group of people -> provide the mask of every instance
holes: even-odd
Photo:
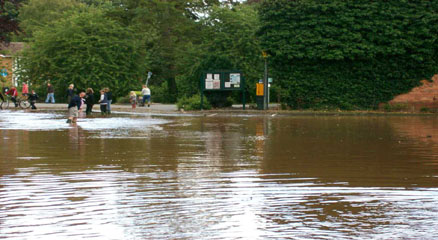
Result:
[[[68,118],[67,123],[76,123],[79,113],[83,111],[83,107],[86,106],[86,115],[90,115],[92,111],[93,106],[95,103],[94,94],[94,90],[91,88],[87,88],[86,92],[80,92],[79,95],[75,95],[74,85],[70,84],[69,88],[68,88],[66,93],[68,104]],[[112,93],[109,88],[105,88],[100,91],[100,97],[98,101],[100,105],[101,114],[103,115],[111,113]]]
[[[143,85],[142,87],[141,96],[142,94],[142,99],[141,106],[145,107],[146,100],[148,103],[148,105],[146,106],[150,107],[151,90],[146,86],[148,85]],[[137,104],[137,96],[135,92],[133,91],[130,92],[130,97],[129,99],[132,106],[132,109],[135,109]]]
[[[26,97],[30,104],[32,109],[37,109],[35,105],[36,101],[40,98],[39,97],[33,89],[29,95],[29,88],[27,83],[23,83],[22,90],[22,96]],[[5,98],[2,93],[3,93],[7,96],[10,96],[12,102],[14,103],[15,107],[18,107],[18,92],[17,88],[14,86],[9,89],[10,88],[3,88],[2,92],[0,92],[0,99],[3,103],[5,100]],[[0,105],[0,109],[2,109],[2,105]]]
[[[88,88],[85,92],[81,91],[78,95],[75,95],[75,91],[74,84],[70,84],[66,91],[66,95],[68,106],[68,118],[67,123],[76,123],[80,111],[81,113],[85,107],[86,115],[90,115],[95,103],[94,92],[92,88]],[[100,92],[100,97],[98,101],[102,115],[111,114],[112,93],[109,88],[103,88]],[[23,82],[22,95],[26,97],[31,105],[32,109],[37,109],[35,104],[39,97],[33,89],[29,95],[29,88],[27,84]],[[146,85],[143,85],[141,93],[142,97],[141,102],[141,106],[145,106],[147,100],[147,106],[150,107],[151,91]],[[2,92],[10,96],[13,103],[18,107],[18,91],[16,87],[12,87],[9,89],[5,88]],[[47,96],[45,100],[46,103],[55,103],[54,87],[51,83],[47,83]],[[137,104],[137,96],[135,92],[131,90],[130,95],[130,102],[132,106],[132,109],[135,109]],[[5,101],[3,94],[0,91],[0,100]]]

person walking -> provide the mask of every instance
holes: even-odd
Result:
[[[105,93],[107,97],[107,113],[110,114],[111,114],[111,109],[112,97],[112,93],[109,88],[105,88],[104,91],[105,89]]]
[[[77,119],[79,115],[79,110],[81,106],[82,102],[82,100],[80,99],[84,98],[85,94],[85,92],[81,92],[79,95],[75,95],[71,100],[68,106],[68,114],[69,112],[67,123],[76,123]]]
[[[149,88],[148,89],[147,85],[143,85],[143,88],[141,94],[142,92],[143,97],[142,102],[142,106],[145,106],[146,99],[148,102],[148,107],[150,107],[150,102],[151,92]]]
[[[104,89],[100,90],[100,101],[99,99],[101,114],[104,115],[107,113],[107,105],[108,103],[107,94],[105,94],[105,90]]]
[[[35,91],[36,90],[32,90],[31,93],[31,95],[30,93],[28,99],[31,105],[31,109],[37,109],[35,105],[37,100],[38,100],[39,97],[38,96]]]
[[[45,101],[47,103],[52,102],[50,103],[55,103],[54,92],[54,88],[49,82],[47,85],[47,97]]]
[[[74,84],[70,84],[67,90],[66,91],[67,103],[70,103],[71,100],[74,95]]]
[[[24,82],[22,88],[22,94],[23,96],[27,96],[29,94],[28,85],[28,84]]]
[[[92,113],[92,109],[94,104],[94,92],[92,88],[88,88],[86,91],[85,103],[86,105],[86,115],[90,115]]]

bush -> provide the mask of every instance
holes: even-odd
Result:
[[[420,112],[425,113],[429,113],[433,111],[429,108],[427,107],[426,107],[422,107],[420,110]]]
[[[225,92],[222,91],[218,92],[205,92],[205,95],[211,105],[216,108],[231,107],[233,103],[232,96],[231,97],[232,93],[231,91]]]
[[[385,104],[383,107],[384,111],[387,112],[397,112],[404,111],[408,110],[408,105],[406,104],[402,104],[398,103],[400,104]]]
[[[200,110],[201,108],[201,98],[199,94],[195,95],[192,95],[194,96],[188,98],[186,97],[180,98],[177,103],[178,110],[179,109],[183,109],[188,111],[195,110]],[[203,109],[210,110],[212,107],[210,103],[204,95],[203,100]]]

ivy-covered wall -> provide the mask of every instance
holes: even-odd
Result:
[[[394,96],[408,91],[415,86],[423,79],[430,79],[434,73],[438,73],[437,55],[438,43],[438,0],[425,1],[417,0],[390,0],[380,1],[358,0],[266,0],[261,3],[259,11],[262,26],[259,32],[263,49],[268,50],[271,74],[282,88],[282,101],[295,108],[307,108],[338,107],[343,109],[372,108],[383,102],[391,100]]]

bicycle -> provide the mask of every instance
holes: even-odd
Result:
[[[9,103],[8,102],[8,98],[1,93],[0,94],[0,109],[2,109],[6,108],[6,105],[7,107]]]
[[[26,109],[30,107],[31,105],[27,98],[28,97],[21,98],[23,97],[17,97],[16,100],[16,105],[23,109]],[[10,96],[8,95],[6,95],[6,97],[2,103],[1,104],[1,108],[4,109],[8,109],[11,101],[12,101]]]

